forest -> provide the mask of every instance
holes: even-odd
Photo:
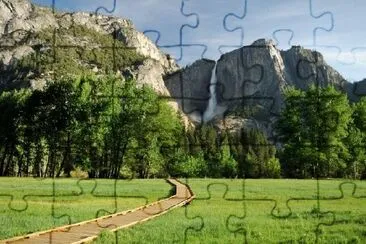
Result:
[[[99,76],[88,75],[75,78],[63,78],[56,82],[51,82],[42,90],[31,90],[27,88],[0,92],[0,176],[123,178],[202,177],[223,178],[320,178],[340,177],[362,179],[366,177],[365,133],[366,129],[366,98],[351,104],[345,94],[330,86],[323,88],[312,85],[306,92],[289,87],[285,92],[285,106],[275,126],[276,137],[269,139],[261,131],[241,129],[235,133],[219,130],[209,123],[191,128],[185,128],[182,122],[182,115],[176,112],[148,86],[138,86],[133,79],[123,79],[115,75]]]

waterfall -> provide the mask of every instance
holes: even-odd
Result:
[[[207,109],[206,110],[203,115],[203,122],[207,122],[214,118],[216,115],[218,111],[217,110],[217,105],[216,90],[217,78],[216,73],[217,63],[215,63],[215,65],[212,71],[212,73],[210,83],[210,97]]]

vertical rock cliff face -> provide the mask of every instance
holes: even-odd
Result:
[[[348,82],[335,70],[327,64],[320,53],[297,46],[285,51],[278,50],[271,40],[259,39],[252,44],[222,55],[217,64],[217,81],[216,90],[218,106],[226,108],[224,113],[217,119],[213,121],[219,128],[233,130],[237,130],[243,127],[256,128],[264,131],[269,137],[273,137],[273,125],[284,105],[283,90],[290,85],[300,89],[307,89],[310,84],[317,84],[321,86],[332,85],[348,93],[351,100],[357,99],[357,91],[362,92],[366,86],[364,81],[354,85]],[[200,103],[189,101],[184,106],[186,111],[202,110],[208,106],[208,91],[207,86],[211,70],[214,64],[207,65],[208,60],[200,61],[187,68],[174,74],[174,77],[165,77],[165,83],[172,94],[179,90],[173,86],[181,83],[186,95],[195,92],[196,98],[201,98]],[[181,75],[184,79],[178,79]]]
[[[322,86],[332,85],[340,89],[344,90],[346,87],[348,82],[335,70],[330,66],[326,64],[322,55],[318,52],[303,48],[299,46],[295,46],[290,49],[286,51],[281,51],[281,55],[286,68],[285,69],[286,80],[289,85],[292,85],[300,89],[306,89],[310,83],[316,83]]]
[[[261,39],[248,46],[223,55],[218,62],[218,80],[221,85],[220,89],[222,96],[219,101],[223,104],[226,104],[229,110],[241,105],[250,104],[262,105],[269,112],[275,115],[279,113],[281,109],[283,100],[282,94],[285,87],[290,86],[294,86],[300,89],[306,89],[311,84],[317,84],[324,86],[331,84],[340,89],[345,90],[348,82],[336,71],[326,64],[321,54],[317,52],[295,46],[286,51],[281,51],[276,48],[272,41],[268,41]]]
[[[223,123],[219,121],[219,125],[231,130],[237,130],[243,127],[256,128],[263,130],[270,134],[272,130],[273,117],[279,114],[281,109],[282,99],[281,90],[286,84],[285,66],[280,51],[276,49],[272,42],[262,39],[253,43],[253,44],[223,55],[218,62],[218,94],[222,94],[218,99],[218,105],[227,108]]]
[[[169,91],[171,97],[176,99],[180,107],[183,112],[190,115],[193,120],[197,121],[201,121],[201,116],[202,118],[204,112],[207,108],[210,95],[210,83],[212,72],[212,70],[215,66],[215,62],[210,60],[198,60],[188,67],[178,71],[172,74],[168,75],[164,78],[166,87]]]
[[[271,112],[279,112],[279,105],[281,93],[279,88],[285,84],[284,69],[284,65],[279,51],[273,46],[271,42],[267,42],[263,40],[255,41],[251,46],[244,47],[229,53],[223,55],[218,62],[217,73],[218,85],[218,94],[220,94],[218,101],[219,105],[227,107],[229,111],[246,105],[251,106],[255,104],[270,108]]]

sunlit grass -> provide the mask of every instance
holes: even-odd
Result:
[[[328,198],[319,201],[319,210],[317,198],[317,182],[313,180],[246,180],[244,185],[242,180],[192,179],[188,181],[198,198],[185,209],[180,208],[142,225],[138,225],[128,229],[122,230],[117,233],[118,243],[185,243],[237,243],[266,243],[314,243],[318,237],[318,243],[366,243],[366,198],[354,198],[366,195],[366,182],[356,182],[357,190],[353,198],[352,195],[353,185],[347,184],[343,186],[344,197],[340,199],[329,199],[340,197],[341,193],[338,187],[342,180],[325,180],[319,181],[320,198]],[[114,235],[101,237],[103,242],[115,243]],[[301,198],[305,200],[293,200],[288,202],[289,209],[285,202],[290,198]],[[233,201],[243,199],[243,187],[245,187],[245,197],[248,201]],[[333,216],[335,217],[333,226],[326,226],[333,222]],[[236,217],[245,217],[241,219]]]
[[[251,180],[191,179],[187,181],[198,198],[186,208],[179,208],[145,223],[117,232],[117,239],[114,233],[104,232],[95,243],[135,243],[204,243],[243,243],[247,241],[251,243],[314,243],[318,237],[319,243],[366,243],[366,197],[366,181],[355,181],[357,188],[353,196],[354,185],[348,183],[342,185],[343,197],[339,187],[343,180],[319,180],[319,189],[316,180],[269,180],[265,179]],[[5,238],[69,223],[69,218],[72,223],[96,217],[96,213],[104,214],[108,212],[119,211],[133,208],[169,195],[171,186],[163,180],[137,180],[117,182],[117,201],[112,197],[114,192],[114,180],[81,181],[77,186],[77,181],[72,179],[55,179],[55,202],[53,198],[53,180],[49,179],[39,181],[34,179],[0,178],[0,214],[1,229],[0,236]],[[14,195],[10,210],[8,205],[10,198],[3,194]],[[31,195],[27,198],[28,208],[22,199],[23,195]],[[317,202],[318,188],[320,200]],[[52,206],[55,211],[52,217]]]
[[[65,224],[74,223],[125,210],[135,208],[168,196],[172,187],[163,180],[119,180],[116,182],[113,180],[83,180],[79,182],[74,179],[47,179],[41,180],[30,178],[0,178],[0,239],[1,239],[47,229]],[[116,188],[116,197],[114,197],[114,189]]]

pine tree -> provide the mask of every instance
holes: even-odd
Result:
[[[237,176],[238,168],[237,162],[232,155],[230,151],[230,147],[228,137],[229,136],[225,133],[224,132],[222,143],[221,141],[220,152],[221,156],[220,161],[220,168],[221,176],[225,177],[226,178],[234,178]]]

